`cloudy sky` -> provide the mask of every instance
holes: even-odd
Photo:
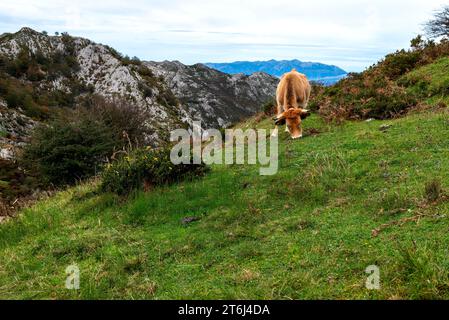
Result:
[[[408,47],[410,39],[422,31],[422,23],[431,18],[432,12],[445,4],[449,4],[449,0],[310,0],[306,1],[296,0],[137,0],[130,1],[114,0],[82,0],[78,1],[46,0],[0,0],[0,32],[14,32],[24,26],[51,33],[67,31],[72,35],[86,37],[97,42],[111,45],[122,53],[148,60],[178,60],[188,64],[200,62],[226,62],[242,60],[295,59],[335,64],[349,71],[360,71],[376,61],[386,54],[400,48]]]

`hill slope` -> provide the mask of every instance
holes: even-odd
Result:
[[[399,82],[408,88],[407,92],[418,96],[431,105],[437,105],[442,103],[449,104],[448,94],[449,92],[449,58],[445,57],[437,60],[436,62],[416,69],[400,78]]]
[[[327,125],[315,116],[305,121],[305,129],[309,134],[301,141],[292,141],[283,133],[280,143],[280,170],[276,176],[260,177],[257,166],[216,166],[204,179],[163,188],[139,195],[125,203],[113,195],[95,193],[95,184],[89,184],[68,190],[23,212],[19,219],[0,225],[0,298],[119,298],[192,299],[211,298],[234,299],[258,299],[361,298],[374,299],[449,298],[449,256],[448,252],[449,204],[447,195],[449,176],[449,133],[448,110],[438,112],[415,114],[402,119],[386,121],[348,122],[340,126]],[[69,291],[64,288],[66,267],[75,263],[81,268],[81,291]],[[375,264],[381,269],[381,291],[367,291],[365,268]],[[271,119],[259,122],[252,119],[240,127],[272,128]],[[181,224],[181,218],[199,216],[200,221],[187,225]],[[446,195],[435,192],[438,181],[442,182]],[[435,201],[427,199],[436,193]]]
[[[312,110],[317,111],[325,118],[332,121],[337,121],[341,119],[388,119],[407,114],[408,110],[432,106],[445,107],[448,95],[448,81],[447,77],[449,48],[449,39],[443,39],[437,43],[419,36],[411,41],[411,46],[408,50],[403,49],[387,55],[381,60],[361,73],[352,73],[332,87],[321,87],[315,86],[309,107]]]
[[[337,66],[333,66],[320,63],[310,62],[304,62],[297,60],[283,60],[281,61],[273,60],[267,61],[257,61],[253,62],[245,61],[241,61],[229,63],[206,63],[206,65],[210,67],[226,73],[233,74],[243,73],[249,75],[256,72],[264,72],[277,77],[281,77],[284,73],[289,72],[295,67],[300,72],[305,74],[312,81],[326,82],[324,84],[333,84],[345,76],[347,72]]]
[[[280,138],[280,168],[277,176],[261,177],[257,166],[215,166],[203,179],[155,189],[128,199],[98,192],[98,183],[87,183],[60,193],[27,209],[18,217],[0,225],[0,298],[110,298],[199,299],[203,298],[242,299],[302,299],[319,298],[414,299],[449,298],[449,251],[447,247],[449,222],[449,112],[447,106],[447,58],[441,58],[447,51],[448,42],[438,46],[397,52],[363,74],[352,75],[338,85],[321,91],[311,105],[321,113],[327,108],[332,119],[342,110],[344,119],[371,117],[370,110],[378,111],[383,119],[384,106],[406,103],[405,97],[410,96],[418,103],[427,102],[430,106],[409,103],[391,116],[406,115],[395,120],[343,121],[341,125],[326,123],[315,114],[304,122],[305,138],[294,142],[284,133]],[[69,291],[64,288],[67,266],[77,264],[81,271],[81,291]],[[379,292],[365,289],[366,268],[372,265],[379,266],[381,274]],[[237,126],[241,128],[273,128],[271,119],[259,115]],[[181,93],[189,91],[182,86],[192,70],[177,74],[176,68],[170,86]],[[183,224],[181,219],[195,216],[199,221]],[[168,80],[172,72],[164,72]],[[5,185],[0,176],[0,188]]]

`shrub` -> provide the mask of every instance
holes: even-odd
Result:
[[[170,159],[170,148],[168,146],[158,149],[138,149],[106,166],[101,176],[101,190],[105,192],[112,192],[121,195],[126,195],[135,190],[143,189],[147,190],[153,187],[172,183],[204,175],[207,171],[207,167],[203,164],[199,165],[173,165]]]
[[[157,98],[158,103],[160,103],[160,104],[168,107],[171,106],[179,106],[180,102],[170,89],[166,88],[164,88],[162,92],[159,92],[159,94]]]
[[[311,84],[312,86],[312,90],[311,97],[313,97],[322,96],[326,87],[321,84],[312,82]],[[308,108],[306,109],[316,112],[320,109],[319,101],[316,99],[313,98],[309,100]]]
[[[418,105],[418,102],[431,94],[447,94],[447,84],[443,83],[437,87],[432,87],[428,79],[408,77],[410,71],[433,62],[442,57],[446,57],[449,53],[449,40],[443,39],[438,43],[431,41],[425,41],[419,36],[411,41],[411,49],[398,51],[385,57],[382,61],[361,73],[353,73],[333,86],[325,88],[315,87],[309,107],[313,112],[317,109],[324,118],[331,121],[340,121],[344,119],[364,119],[369,118],[384,119],[396,117],[404,114],[410,109]],[[410,86],[416,86],[417,90],[406,90]]]
[[[131,65],[141,65],[141,63],[140,59],[136,57],[131,58],[127,55],[121,58],[122,63],[126,66]]]
[[[112,130],[103,123],[95,119],[91,119],[81,112],[76,112],[80,116],[77,120],[76,116],[62,117],[52,121],[47,125],[43,125],[36,129],[29,144],[25,147],[22,159],[25,166],[32,171],[38,172],[45,184],[53,184],[58,186],[74,184],[78,180],[94,175],[99,170],[99,164],[109,156],[115,145]]]
[[[27,196],[32,194],[34,190],[38,189],[41,185],[36,177],[30,173],[25,173],[16,162],[0,159],[0,202],[8,203],[12,204],[18,198]]]
[[[153,134],[153,130],[145,123],[145,119],[150,119],[151,117],[148,110],[143,109],[127,100],[117,97],[110,100],[105,100],[102,96],[94,95],[83,101],[83,108],[81,108],[87,115],[103,123],[111,129],[118,144],[121,148],[125,146],[128,147],[130,142],[135,147],[146,143],[146,137]]]
[[[137,70],[140,76],[145,77],[153,78],[155,77],[153,72],[152,71],[152,70],[147,67],[143,65],[140,65]]]
[[[353,119],[364,119],[368,118],[385,119],[394,117],[403,114],[409,109],[417,105],[418,101],[412,94],[407,93],[405,89],[386,77],[378,70],[374,70],[369,73],[361,74],[352,74],[332,87],[326,88],[318,96],[314,96],[311,105],[319,105],[319,113],[326,119],[330,120]]]
[[[407,51],[405,50],[400,50],[393,54],[387,55],[384,60],[380,65],[381,71],[383,75],[390,79],[396,79],[415,68],[420,60],[421,56],[421,52],[416,50]]]
[[[4,56],[0,56],[0,93],[4,96],[7,101],[9,106],[15,108],[21,107],[28,116],[40,119],[47,119],[46,108],[49,106],[55,106],[72,107],[76,105],[76,98],[83,93],[89,92],[89,88],[82,85],[74,74],[80,69],[75,53],[75,46],[73,38],[65,34],[63,38],[65,46],[65,50],[56,50],[52,55],[47,55],[40,51],[32,52],[26,47],[21,48],[17,55],[13,58]],[[65,76],[64,84],[71,90],[48,90],[39,83],[43,80],[51,81],[59,78]]]
[[[5,66],[6,72],[15,77],[18,78],[25,74],[29,67],[32,62],[31,59],[29,50],[25,48],[22,48],[15,59],[11,60],[6,60]]]
[[[51,120],[48,125],[43,125],[36,129],[29,144],[24,150],[22,162],[28,169],[38,172],[45,182],[60,186],[73,184],[79,180],[90,177],[98,173],[115,151],[129,149],[144,142],[146,136],[149,132],[143,120],[147,118],[144,112],[139,110],[139,108],[117,99],[111,102],[106,102],[103,98],[95,97],[86,102],[86,106],[58,114],[55,119]]]
[[[262,105],[262,109],[265,114],[265,115],[270,116],[276,115],[277,111],[275,98],[273,97],[269,99]]]
[[[91,96],[84,101],[85,111],[89,116],[94,118],[103,123],[112,130],[113,136],[118,148],[128,147],[131,143],[133,148],[143,145],[147,142],[146,137],[153,134],[153,130],[149,128],[144,119],[150,119],[151,117],[148,110],[144,109],[121,98],[116,97],[109,101],[100,96]]]
[[[139,82],[138,87],[139,89],[142,93],[145,99],[148,98],[152,98],[153,96],[153,89],[148,85],[142,82]]]
[[[0,72],[0,95],[2,95],[10,108],[22,108],[27,116],[35,118],[43,119],[47,118],[47,113],[44,107],[40,106],[34,99],[34,95],[33,88],[26,84],[21,83],[19,80],[5,76],[4,74]]]

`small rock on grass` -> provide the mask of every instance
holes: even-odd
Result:
[[[181,220],[181,222],[183,225],[187,225],[192,223],[195,222],[199,221],[202,219],[199,217],[186,217]]]
[[[388,125],[387,124],[380,126],[379,130],[384,132],[388,130],[392,127],[392,125]]]

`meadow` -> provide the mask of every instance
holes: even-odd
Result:
[[[68,189],[21,212],[18,218],[0,225],[0,298],[7,299],[449,299],[449,184],[449,109],[435,107],[392,120],[348,121],[338,125],[324,122],[317,114],[305,120],[305,139],[293,141],[282,131],[279,144],[280,167],[277,176],[259,176],[259,166],[215,165],[205,177],[134,194],[126,198],[98,191],[98,182],[94,180]],[[66,267],[74,264],[81,268],[80,290],[66,290]],[[365,271],[371,264],[380,268],[380,290],[368,290],[365,285],[368,275]],[[272,120],[257,116],[237,126],[241,128],[272,128]]]

